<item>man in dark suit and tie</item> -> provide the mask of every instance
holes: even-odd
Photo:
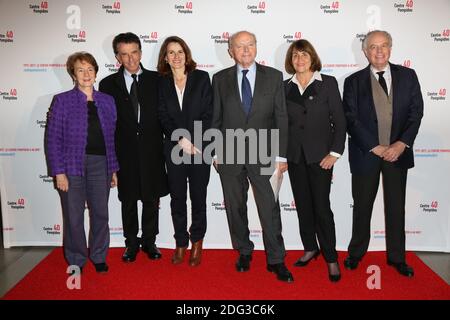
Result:
[[[122,209],[122,219],[126,248],[121,260],[125,262],[134,262],[140,246],[142,243],[142,249],[152,260],[161,258],[161,254],[155,243],[158,227],[159,198],[168,194],[168,189],[163,152],[163,134],[157,117],[158,99],[158,76],[157,72],[145,70],[140,62],[142,54],[139,36],[129,32],[117,35],[113,41],[113,48],[116,58],[122,65],[118,72],[103,79],[99,85],[99,90],[109,94],[114,97],[117,109],[116,142],[116,151],[120,167],[118,174],[118,194]],[[138,199],[142,201],[142,230],[141,243],[137,237],[139,229],[137,203]]]
[[[423,101],[418,79],[414,70],[398,65],[389,63],[392,45],[392,38],[388,32],[376,30],[368,33],[363,42],[363,50],[370,64],[366,68],[351,75],[345,80],[343,102],[347,120],[349,139],[349,158],[352,175],[352,192],[354,201],[352,238],[348,248],[349,255],[344,262],[346,269],[355,269],[368,248],[370,239],[370,223],[372,211],[378,188],[381,172],[384,193],[387,263],[395,268],[400,274],[410,277],[414,275],[413,269],[405,262],[405,203],[407,171],[414,166],[413,146],[423,115]]]
[[[293,282],[293,277],[284,264],[285,249],[281,231],[281,221],[279,204],[275,197],[269,180],[270,176],[262,174],[263,164],[260,158],[255,161],[251,161],[256,155],[247,151],[255,146],[261,147],[259,133],[273,129],[279,130],[279,150],[276,161],[276,167],[282,174],[287,168],[286,156],[288,123],[282,77],[282,73],[272,68],[255,63],[256,52],[256,35],[246,31],[239,31],[229,38],[229,52],[236,64],[215,74],[213,78],[214,108],[212,127],[220,130],[225,138],[225,132],[230,130],[234,132],[241,130],[249,134],[245,136],[244,148],[224,149],[223,157],[219,156],[215,161],[215,165],[220,175],[223,190],[228,222],[233,248],[239,251],[239,257],[236,263],[236,271],[241,272],[249,271],[254,245],[249,236],[247,209],[247,196],[250,181],[253,191],[263,232],[263,237],[267,260],[267,270],[276,274],[280,281]],[[249,137],[253,131],[259,141],[250,141]],[[267,150],[276,149],[267,142]],[[244,161],[236,160],[245,153]],[[227,157],[230,153],[234,153],[234,157]]]

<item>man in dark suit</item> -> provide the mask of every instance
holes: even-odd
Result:
[[[249,236],[247,209],[247,195],[250,181],[253,191],[263,232],[263,237],[267,260],[267,270],[276,274],[280,281],[293,282],[293,277],[284,264],[285,249],[281,231],[281,221],[279,204],[275,197],[269,181],[270,175],[262,175],[263,162],[260,156],[255,163],[249,161],[257,155],[253,153],[249,154],[249,149],[262,144],[258,136],[264,130],[279,129],[279,152],[276,165],[281,174],[287,169],[286,155],[287,143],[287,130],[288,124],[282,78],[282,73],[272,68],[260,65],[255,62],[256,52],[256,40],[255,35],[244,30],[233,35],[229,40],[229,52],[236,64],[215,74],[213,78],[214,108],[212,127],[221,130],[224,137],[227,130],[235,131],[240,129],[250,134],[245,137],[244,148],[225,149],[222,155],[217,151],[218,157],[215,161],[215,165],[220,175],[223,190],[228,222],[233,248],[238,250],[240,255],[236,265],[237,272],[249,271],[254,245]],[[270,153],[273,146],[268,143],[264,146]],[[236,159],[241,157],[245,151],[245,160],[241,163]],[[256,141],[250,141],[251,132],[255,133]],[[234,157],[226,157],[228,155],[234,151]],[[227,140],[225,144],[230,144]]]
[[[347,269],[355,269],[368,248],[370,237],[370,223],[373,205],[382,173],[385,210],[387,264],[395,267],[400,274],[410,277],[414,275],[413,269],[405,262],[405,202],[407,170],[415,165],[412,147],[418,131],[423,113],[423,101],[417,76],[414,70],[402,66],[389,63],[392,45],[392,38],[388,32],[376,30],[368,33],[363,42],[363,50],[370,64],[366,68],[351,75],[345,80],[343,102],[347,120],[349,139],[349,158],[352,175],[352,190],[354,203],[353,212],[353,225],[352,238],[348,248],[349,255],[344,264]]]
[[[155,243],[158,227],[159,198],[168,194],[167,178],[165,170],[163,151],[163,134],[157,117],[158,95],[158,73],[144,69],[140,62],[142,56],[140,39],[134,33],[121,33],[113,39],[113,48],[116,58],[122,65],[118,72],[107,77],[100,82],[99,90],[114,96],[117,109],[116,150],[120,168],[118,174],[118,194],[122,209],[122,219],[126,248],[121,260],[128,262],[134,261],[141,245],[143,251],[147,253],[150,259],[161,259],[161,254]],[[142,201],[142,237],[138,239],[139,226],[137,204],[138,199]]]

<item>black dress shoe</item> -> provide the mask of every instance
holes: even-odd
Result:
[[[404,262],[398,263],[393,263],[395,262],[388,261],[387,264],[391,266],[395,267],[398,272],[399,273],[404,276],[408,277],[412,277],[414,276],[414,272],[413,268],[408,265]]]
[[[297,260],[294,264],[294,266],[298,267],[302,267],[307,266],[310,261],[314,258],[316,261],[317,259],[317,258],[320,254],[320,250],[316,250],[312,256],[307,260],[302,260],[302,257]]]
[[[286,267],[284,263],[280,263],[278,264],[269,264],[267,265],[267,269],[268,271],[276,274],[278,280],[288,282],[293,282],[294,280],[292,275]]]
[[[240,255],[236,263],[236,270],[239,272],[244,272],[249,271],[250,267],[250,261],[252,260],[252,256],[250,255]]]
[[[96,271],[96,272],[101,273],[107,273],[109,268],[107,264],[105,263],[97,263],[95,264],[94,264]]]
[[[346,269],[351,270],[353,270],[357,268],[360,260],[354,257],[350,256],[348,256],[344,261],[344,265]]]
[[[153,245],[144,246],[142,247],[142,251],[148,254],[149,259],[154,260],[159,259],[163,256],[162,255],[160,251],[155,244],[151,244]]]
[[[131,247],[126,247],[126,248],[122,256],[122,260],[125,262],[133,262],[136,260],[136,256],[139,250],[139,248]]]
[[[329,276],[329,280],[332,282],[337,282],[341,279],[341,275],[339,267],[339,265],[336,261],[335,263],[327,263]]]

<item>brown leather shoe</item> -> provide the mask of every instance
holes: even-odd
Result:
[[[192,244],[191,253],[191,255],[189,261],[189,265],[194,267],[199,265],[201,261],[202,250],[202,246],[203,240],[200,240]]]
[[[187,247],[176,247],[174,254],[172,257],[172,264],[180,264],[183,262]]]

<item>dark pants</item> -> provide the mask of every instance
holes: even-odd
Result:
[[[171,207],[172,219],[175,231],[174,236],[177,247],[187,247],[189,243],[189,239],[194,243],[203,239],[206,232],[207,223],[206,208],[207,187],[209,182],[210,174],[210,165],[204,164],[184,164],[176,165],[167,160],[167,166],[169,186],[171,198]],[[187,228],[187,208],[186,204],[187,198],[187,185],[189,182],[189,193],[192,206],[191,225],[188,233]]]
[[[299,221],[299,226],[301,238],[305,251],[312,251],[319,250],[317,239],[325,259],[329,264],[337,261],[335,226],[329,198],[332,175],[332,170],[326,170],[321,168],[319,163],[307,164],[303,155],[298,164],[289,162],[288,167],[289,177],[296,205],[297,213]]]
[[[352,237],[348,249],[350,255],[356,258],[361,258],[367,251],[370,240],[370,228],[373,206],[379,186],[380,172],[382,176],[383,192],[385,211],[385,222],[386,248],[388,260],[396,263],[405,261],[405,199],[406,191],[407,169],[398,168],[392,163],[381,160],[379,166],[370,173],[363,175],[352,175],[352,191],[354,204],[353,211],[353,218]]]
[[[159,232],[158,223],[159,225],[159,197],[150,201],[142,201],[142,216],[141,214],[142,242],[142,246],[149,246],[154,244],[156,240],[156,236]],[[125,239],[125,243],[127,247],[138,248],[139,244],[137,235],[139,231],[137,200],[121,200],[123,232]]]
[[[275,264],[284,262],[285,250],[282,234],[281,220],[279,203],[275,199],[273,191],[269,181],[270,176],[252,174],[244,167],[240,174],[236,176],[223,174],[220,175],[223,191],[228,222],[233,248],[238,250],[240,254],[246,255],[250,255],[254,249],[254,245],[249,236],[250,232],[248,227],[247,204],[247,198],[250,180],[255,200],[263,233],[263,240],[268,264]]]
[[[108,220],[108,201],[110,189],[111,176],[107,174],[107,165],[105,156],[93,155],[86,155],[83,170],[83,176],[68,176],[69,184],[69,188],[67,192],[59,192],[61,196],[64,222],[63,239],[65,258],[70,265],[77,265],[81,267],[86,263],[88,255],[84,225],[84,214],[86,201],[89,209],[90,219],[89,242],[89,257],[93,263],[101,263],[105,262],[108,251],[110,239]]]

